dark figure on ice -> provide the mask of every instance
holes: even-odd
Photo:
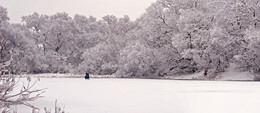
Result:
[[[85,79],[89,79],[89,77],[90,77],[88,73],[86,73],[85,78]]]

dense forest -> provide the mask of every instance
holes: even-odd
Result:
[[[12,66],[8,69],[14,74],[62,73],[83,73],[87,72],[92,74],[107,75],[115,75],[119,77],[130,77],[153,78],[179,75],[203,72],[206,77],[212,78],[218,73],[225,72],[231,63],[235,63],[241,71],[249,71],[253,73],[260,73],[260,5],[259,0],[159,0],[146,9],[146,11],[139,18],[133,21],[127,15],[122,18],[118,18],[112,15],[108,15],[99,20],[92,16],[88,17],[81,15],[70,16],[64,12],[51,15],[46,15],[35,13],[22,17],[21,23],[9,23],[8,10],[2,6],[0,8],[0,41],[7,46],[0,51],[7,51],[12,50]],[[5,60],[1,58],[1,63]]]

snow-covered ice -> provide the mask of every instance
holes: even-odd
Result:
[[[47,107],[54,109],[54,105],[56,98],[58,101],[58,105],[65,108],[66,112],[73,113],[260,113],[259,104],[260,106],[260,83],[256,82],[238,82],[216,81],[190,81],[168,80],[140,79],[95,79],[85,80],[82,78],[42,78],[35,87],[38,88],[48,88],[44,96],[46,96],[32,103],[41,108]],[[26,108],[22,106],[19,106],[18,113],[30,113],[31,109]],[[42,109],[40,113],[44,113]]]

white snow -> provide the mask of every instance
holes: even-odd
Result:
[[[240,72],[237,70],[236,69],[237,66],[235,64],[231,64],[230,67],[225,71],[227,72],[222,73],[221,76],[221,80],[254,80],[254,76],[255,77],[252,73],[248,72]]]
[[[169,78],[171,79],[175,79],[180,80],[181,79],[185,80],[196,79],[203,79],[204,75],[203,76],[203,72],[198,72],[200,73],[197,73],[185,75],[175,76]]]
[[[49,73],[45,73],[43,74],[29,74],[17,75],[17,77],[21,77],[26,78],[26,77],[39,78],[84,78],[85,75],[83,74],[63,74]],[[114,75],[95,75],[91,74],[90,77],[93,78],[116,78],[116,76]]]
[[[231,63],[229,67],[229,68],[226,69],[225,72],[221,73],[218,74],[214,80],[225,81],[231,80],[236,81],[236,80],[239,81],[243,80],[246,81],[253,81],[255,77],[255,75],[247,71],[240,71],[237,69],[236,68],[237,66],[236,65]],[[205,79],[205,75],[204,77],[203,72],[198,72],[200,73],[188,74],[189,75],[174,76],[166,77],[166,79],[178,79],[176,80],[182,79],[186,80],[197,79]]]
[[[83,78],[84,76],[84,74],[79,75],[81,74],[61,74],[57,73],[59,74],[55,73],[44,73],[42,74],[29,74],[17,75],[17,77],[22,77],[27,78],[25,77],[39,78],[37,77],[42,78]]]
[[[255,75],[251,73],[246,71],[245,72],[237,70],[236,67],[238,66],[232,63],[231,63],[229,67],[229,68],[226,69],[225,72],[221,73],[218,74],[214,80],[225,81],[230,80],[237,81],[235,80],[242,81],[240,80],[249,81],[253,81],[255,77]],[[30,74],[20,75],[17,77],[28,77],[39,78],[37,77],[44,78],[84,78],[84,74],[60,74],[50,73],[47,73],[43,74]],[[184,80],[202,80],[206,79],[204,75],[204,74],[203,70],[202,72],[191,74],[182,75],[176,76],[167,76],[161,79],[167,79]],[[90,77],[93,78],[116,78],[116,75],[95,75],[91,74]]]
[[[61,107],[65,106],[66,112],[73,113],[260,113],[259,104],[260,106],[260,83],[256,82],[238,82],[216,81],[190,81],[168,80],[128,79],[95,79],[85,80],[82,78],[42,78],[35,87],[38,88],[47,88],[47,92],[43,95],[47,96],[32,103],[41,108],[47,107],[54,109],[54,104],[56,99]],[[18,106],[18,113],[30,113],[31,109],[26,108],[22,106]],[[41,113],[43,113],[42,109]]]

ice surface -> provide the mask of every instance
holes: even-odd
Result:
[[[260,83],[256,82],[237,82],[215,81],[189,81],[167,80],[130,79],[94,79],[86,80],[83,78],[41,78],[36,87],[39,88],[48,88],[45,97],[33,102],[33,104],[41,108],[46,107],[54,109],[54,105],[56,98],[58,101],[58,105],[65,108],[66,112],[73,113],[260,113],[259,104],[260,106]],[[32,109],[28,109],[20,105],[18,113],[30,113]],[[40,113],[44,113],[42,109]]]

